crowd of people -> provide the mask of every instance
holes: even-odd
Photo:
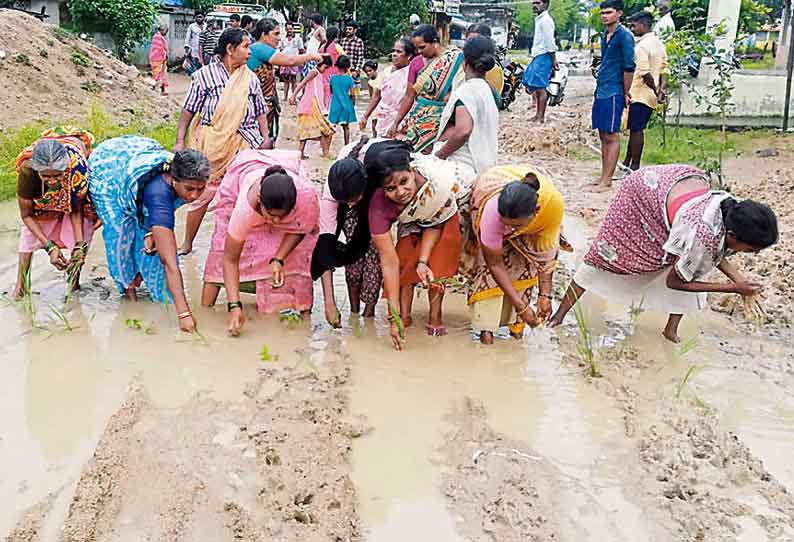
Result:
[[[134,135],[111,139],[95,147],[92,135],[76,128],[62,127],[47,131],[17,158],[18,196],[22,222],[17,296],[26,295],[32,252],[43,248],[56,268],[67,272],[69,290],[79,288],[80,272],[96,229],[101,227],[109,270],[121,295],[133,302],[144,284],[152,301],[174,304],[182,331],[195,331],[197,323],[186,296],[178,258],[189,253],[208,209],[215,224],[204,269],[201,304],[212,307],[224,287],[230,335],[237,336],[245,327],[242,293],[254,295],[259,313],[307,313],[313,306],[315,281],[320,280],[326,321],[333,327],[342,326],[333,286],[335,269],[344,268],[351,313],[373,318],[378,300],[386,300],[391,341],[398,351],[406,346],[404,328],[413,325],[412,308],[417,285],[426,287],[430,309],[425,328],[430,336],[444,336],[443,303],[447,285],[458,275],[465,279],[472,324],[483,344],[491,344],[500,327],[521,338],[525,326],[558,325],[586,290],[670,314],[664,337],[677,342],[681,316],[702,307],[705,292],[731,292],[754,302],[762,287],[744,277],[727,259],[733,252],[756,252],[777,242],[777,220],[767,205],[710,189],[706,174],[693,167],[673,164],[639,169],[623,179],[597,235],[556,312],[552,307],[554,275],[560,250],[571,250],[563,234],[564,197],[554,185],[554,175],[532,164],[530,155],[518,163],[498,165],[499,93],[492,79],[499,64],[487,25],[472,26],[461,49],[443,45],[435,27],[413,21],[411,35],[394,41],[390,66],[384,71],[366,60],[355,22],[326,29],[320,16],[312,17],[307,42],[272,20],[238,20],[221,32],[198,15],[187,36],[185,66],[194,72],[182,109],[174,148],[168,151],[152,140]],[[601,134],[604,156],[603,185],[609,185],[617,158],[620,110],[628,103],[632,142],[626,162],[638,168],[642,144],[633,135],[663,90],[649,16],[641,14],[630,20],[639,44],[619,22],[623,11],[618,0],[605,0],[600,8],[607,31],[602,41],[603,58],[593,109],[593,125]],[[553,25],[546,0],[534,0],[538,24],[528,88],[543,102],[545,85],[556,64]],[[329,156],[331,138],[342,125],[345,145],[335,159],[319,194],[307,174],[305,142],[319,139],[324,156]],[[275,69],[280,70],[286,98],[296,106],[299,150],[276,149],[279,104]],[[359,122],[353,102],[360,93],[362,74],[367,74],[373,97]],[[180,245],[175,237],[175,211],[187,205],[186,236]],[[728,277],[725,283],[706,279],[715,267]],[[545,110],[538,105],[535,119],[542,122]],[[349,128],[358,125],[362,133],[353,138]],[[634,85],[649,87],[643,99]]]

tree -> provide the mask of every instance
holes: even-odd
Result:
[[[549,7],[549,12],[555,23],[556,33],[557,39],[575,39],[574,32],[576,26],[582,24],[585,20],[581,13],[581,4],[579,0],[551,0]],[[516,14],[515,19],[521,30],[521,34],[528,36],[534,34],[534,25],[535,15],[532,7],[525,4],[520,4],[516,10]]]
[[[191,8],[198,12],[205,13],[211,12],[214,8],[221,1],[217,0],[187,0],[185,3],[187,7]]]
[[[156,13],[156,7],[152,0],[68,0],[68,7],[74,23],[80,28],[87,31],[109,31],[114,40],[118,55],[123,59],[136,45],[150,38],[154,28]]]
[[[413,12],[426,20],[427,11],[426,4],[423,0],[405,0],[385,2],[381,0],[359,0],[357,6],[357,18],[362,27],[363,32],[367,37],[367,44],[375,55],[370,54],[369,56],[376,56],[387,54],[391,49],[395,40],[405,33],[409,27],[409,17]]]

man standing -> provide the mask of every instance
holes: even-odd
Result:
[[[240,28],[241,26],[241,17],[238,13],[234,13],[230,16],[229,21],[229,28],[234,28],[232,29]]]
[[[307,35],[306,44],[306,54],[318,54],[320,47],[326,40],[325,29],[323,26],[323,18],[320,14],[316,13],[309,17],[309,25],[310,29]],[[306,77],[311,70],[316,66],[316,62],[310,61],[305,64],[303,70],[303,77]]]
[[[194,22],[190,24],[187,30],[185,42],[184,46],[185,50],[185,59],[184,66],[187,73],[190,76],[201,67],[199,51],[199,39],[201,34],[204,30],[204,13],[197,12],[194,17]]]
[[[360,87],[360,74],[365,61],[365,50],[363,40],[357,36],[358,24],[352,20],[345,23],[345,36],[338,42],[351,62],[351,75],[355,81],[357,91]]]
[[[624,9],[622,0],[604,0],[600,6],[601,20],[605,27],[601,40],[602,59],[598,70],[596,91],[592,111],[592,128],[598,130],[601,143],[602,171],[599,183],[600,188],[607,188],[611,186],[620,151],[620,140],[619,135],[623,111],[629,104],[631,100],[630,90],[635,69],[634,48],[634,37],[619,23]]]
[[[525,73],[522,81],[528,92],[534,94],[536,106],[536,115],[531,122],[545,123],[545,113],[548,100],[547,88],[549,84],[552,72],[558,69],[556,58],[555,24],[548,11],[549,0],[532,0],[533,11],[536,13],[533,43],[531,52],[532,60]]]
[[[662,16],[653,27],[654,33],[660,38],[664,40],[668,39],[672,33],[674,33],[676,29],[675,24],[670,11],[670,0],[659,0],[657,3],[657,8]]]
[[[291,56],[295,56],[306,53],[302,38],[295,34],[294,28],[291,22],[285,22],[285,36],[282,37],[279,44],[279,50],[286,55]],[[297,75],[302,71],[302,66],[284,66],[280,67],[280,76],[284,84],[284,102],[287,103],[290,93],[290,86],[294,92],[296,85]]]
[[[242,16],[241,21],[240,27],[245,31],[248,38],[251,43],[255,42],[254,41],[251,34],[253,30],[254,26],[254,21],[251,16],[246,14]]]
[[[664,100],[668,62],[665,45],[651,29],[652,18],[651,14],[643,10],[629,18],[630,28],[636,38],[635,49],[635,60],[636,66],[630,91],[631,103],[629,107],[628,124],[630,138],[624,165],[633,170],[639,169],[644,145],[644,130],[660,100]]]
[[[217,21],[211,19],[207,21],[205,31],[200,34],[199,41],[199,60],[202,66],[208,65],[212,62],[219,39],[222,32]]]

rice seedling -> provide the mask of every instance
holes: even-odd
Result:
[[[639,304],[635,305],[633,301],[629,308],[629,312],[631,320],[632,325],[635,325],[637,320],[641,314],[645,311],[644,306],[644,295],[640,300]]]
[[[202,334],[198,329],[199,328],[194,328],[193,332],[192,334],[197,341],[198,342],[205,346],[209,346],[210,344],[208,340],[205,335]]]
[[[576,318],[579,335],[579,341],[577,345],[578,352],[589,368],[589,375],[592,377],[601,377],[595,357],[594,346],[594,341],[592,331],[588,324],[586,315],[581,303],[578,299],[574,306],[574,313]]]
[[[286,323],[287,327],[291,329],[295,327],[300,326],[303,322],[303,317],[300,312],[294,309],[287,309],[279,312],[279,322]]]
[[[680,398],[683,391],[687,386],[691,378],[701,370],[702,366],[694,364],[688,367],[688,369],[677,385],[676,398]],[[695,399],[700,403],[702,402],[695,395]]]
[[[273,362],[278,361],[278,355],[273,355],[270,351],[268,345],[264,344],[260,353],[260,357],[261,361],[266,362]]]
[[[68,318],[66,313],[60,310],[54,306],[50,304],[50,313],[49,317],[52,322],[57,325],[59,324],[62,330],[67,332],[71,332],[77,329],[80,326],[75,326],[71,324]]]
[[[156,329],[153,323],[145,324],[139,319],[127,319],[125,323],[127,328],[133,330],[141,331],[145,335],[152,335],[156,334]]]
[[[439,285],[447,287],[460,289],[465,288],[467,284],[465,280],[457,275],[452,277],[437,279],[429,283],[432,285]]]
[[[388,302],[388,307],[391,321],[396,325],[398,330],[399,336],[402,341],[406,341],[405,330],[404,325],[399,312],[389,300]]]
[[[697,337],[691,337],[685,341],[679,346],[678,353],[680,357],[684,357],[695,349],[696,349],[699,344]]]
[[[35,322],[35,308],[32,296],[32,280],[31,278],[32,268],[31,264],[23,275],[23,295],[19,302],[25,312],[30,318],[31,322]]]

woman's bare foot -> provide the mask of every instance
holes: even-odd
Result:
[[[178,253],[180,256],[184,256],[189,255],[192,251],[192,244],[190,244],[184,243],[180,248]]]
[[[371,305],[365,305],[365,307],[363,315],[364,318],[374,318],[375,316],[375,305],[373,304]]]
[[[493,333],[489,331],[481,331],[480,336],[480,340],[481,344],[486,345],[492,345],[494,341]]]
[[[663,335],[666,339],[675,344],[679,344],[681,342],[680,338],[676,332],[673,332],[666,330],[663,333]]]
[[[138,301],[136,290],[136,285],[134,284],[127,288],[124,295],[125,299],[129,301],[136,302]]]
[[[407,328],[412,326],[413,324],[413,320],[411,316],[401,316],[403,327]]]

